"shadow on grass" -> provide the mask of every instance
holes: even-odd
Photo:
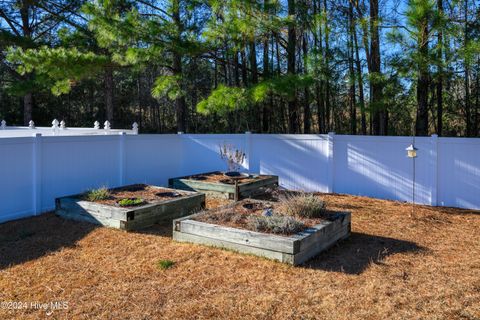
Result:
[[[465,209],[450,207],[434,207],[434,210],[439,213],[450,215],[480,215],[480,210]]]
[[[352,232],[349,238],[340,242],[311,260],[306,262],[302,267],[327,271],[340,272],[348,274],[359,274],[366,270],[370,264],[383,265],[385,257],[400,253],[417,253],[428,252],[428,249],[418,245],[414,242],[354,232]]]
[[[99,226],[93,224],[66,220],[56,216],[52,213],[47,213],[40,216],[0,224],[0,270],[19,264],[36,259],[65,247],[74,247],[78,241],[94,230]]]

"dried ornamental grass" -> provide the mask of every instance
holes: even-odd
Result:
[[[298,232],[304,229],[305,225],[301,222],[290,216],[279,215],[277,214],[273,214],[268,216],[248,216],[248,222],[251,228],[256,231],[261,232],[268,232],[278,234],[290,234]]]
[[[311,194],[301,193],[303,194],[293,195],[282,201],[281,209],[282,213],[289,216],[307,218],[316,218],[320,217],[325,214],[326,210],[326,206],[324,201],[318,196]]]

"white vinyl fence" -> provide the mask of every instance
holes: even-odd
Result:
[[[0,138],[0,222],[39,214],[53,209],[56,197],[82,192],[88,189],[103,186],[113,187],[132,183],[147,183],[166,186],[168,178],[202,172],[225,169],[225,165],[219,156],[219,145],[225,143],[232,144],[246,152],[245,171],[279,175],[281,185],[287,188],[299,190],[342,193],[405,201],[412,201],[413,160],[407,157],[405,148],[412,143],[412,137],[389,137],[330,135],[282,135],[244,134],[206,135],[187,134],[169,135],[128,135],[120,133],[115,135],[79,136],[43,136],[38,134],[32,137]],[[432,137],[416,137],[415,145],[419,150],[416,160],[415,191],[415,202],[424,204],[480,209],[480,139],[462,138],[440,138]]]
[[[97,121],[94,122],[93,127],[89,128],[67,127],[64,121],[59,122],[57,119],[53,119],[51,127],[37,127],[32,120],[29,126],[8,126],[5,120],[0,120],[0,138],[12,137],[28,137],[36,134],[40,134],[43,136],[67,136],[90,135],[100,135],[119,134],[119,132],[124,132],[127,134],[138,134],[138,124],[134,122],[131,130],[121,129],[112,129],[109,121],[105,121],[103,124],[103,128],[101,128],[101,124]]]

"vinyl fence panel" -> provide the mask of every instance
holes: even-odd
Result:
[[[414,160],[406,156],[405,148],[413,142],[413,137],[392,137],[329,135],[233,134],[126,135],[120,132],[112,135],[74,136],[54,136],[12,137],[0,138],[0,223],[6,221],[33,215],[53,209],[55,198],[103,186],[114,187],[127,184],[140,183],[166,185],[169,178],[192,174],[226,169],[225,162],[220,158],[219,151],[221,145],[228,144],[245,152],[247,156],[241,168],[246,172],[278,175],[282,186],[291,189],[310,191],[343,193],[403,201],[412,201],[413,184],[415,183],[415,202],[424,204],[480,209],[480,138],[457,138],[415,137],[415,145],[418,149],[418,157]]]

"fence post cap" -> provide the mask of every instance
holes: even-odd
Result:
[[[132,124],[132,128],[133,134],[137,135],[139,130],[139,126],[137,122],[135,122]]]
[[[58,127],[59,123],[60,122],[56,119],[55,118],[52,122],[52,126],[54,127]]]
[[[35,129],[35,124],[33,120],[30,120],[29,123],[29,129]]]
[[[110,123],[107,119],[104,123],[104,129],[106,130],[110,130]]]
[[[63,119],[60,123],[60,127],[61,129],[65,129],[66,128],[66,124],[64,120]]]
[[[94,124],[94,129],[100,129],[100,123],[97,121],[95,121]]]
[[[3,119],[0,123],[0,125],[1,129],[5,129],[6,127],[6,121],[4,120]]]

